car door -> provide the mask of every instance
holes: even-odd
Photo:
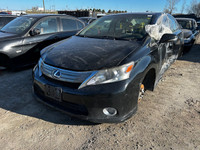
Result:
[[[183,34],[181,29],[178,23],[175,18],[170,15],[168,15],[168,16],[170,20],[170,28],[174,35],[175,34],[177,37],[178,38],[170,42],[169,43],[170,48],[172,52],[171,58],[174,62],[175,58],[176,60],[179,54],[182,49],[183,39]]]
[[[181,30],[180,29],[178,24],[174,18],[170,15],[162,15],[161,18],[158,19],[162,24],[163,25],[167,27],[174,33],[171,34],[174,34],[178,37],[172,41],[171,41],[164,43],[160,43],[158,46],[158,55],[160,58],[160,64],[159,66],[160,70],[159,75],[161,76],[169,67],[177,58],[179,53],[179,51],[181,47],[181,40],[183,40],[183,35]]]
[[[83,26],[85,26],[83,22],[75,18],[69,17],[60,17],[60,27],[62,32],[61,32],[59,36],[59,40],[63,40],[62,39],[68,38],[74,35],[79,31],[85,27]]]
[[[32,30],[37,29],[40,33],[37,35],[31,35],[30,32],[24,37],[23,44],[23,51],[25,54],[25,59],[30,60],[28,61],[33,61],[38,59],[40,54],[40,51],[45,47],[58,41],[59,41],[59,37],[58,39],[60,29],[59,26],[58,22],[58,18],[56,16],[52,16],[50,17],[46,17],[42,19],[41,19],[32,27],[31,31],[34,31]]]

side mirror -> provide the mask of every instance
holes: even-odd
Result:
[[[170,42],[174,42],[178,40],[178,37],[176,35],[172,34],[164,34],[160,40],[159,44],[160,43]]]
[[[40,33],[40,29],[34,28],[36,29],[31,30],[29,34],[32,36],[39,35]]]

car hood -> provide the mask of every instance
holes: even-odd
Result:
[[[10,38],[14,38],[19,36],[18,35],[10,33],[5,33],[0,31],[0,41],[5,40]]]
[[[193,34],[191,30],[186,29],[182,29],[182,30],[184,34],[184,38],[188,38],[189,37]]]
[[[128,54],[140,47],[140,46],[139,42],[133,41],[114,40],[106,39],[87,38],[75,36],[74,36],[69,39],[62,41],[57,44],[50,46],[42,51],[41,53],[43,61],[48,64],[57,67],[72,70],[83,71],[87,71],[96,70],[114,67],[118,65]]]

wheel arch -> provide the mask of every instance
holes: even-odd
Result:
[[[152,67],[148,69],[145,74],[142,80],[141,81],[142,85],[143,83],[145,87],[145,90],[148,90],[153,91],[155,87],[156,77],[156,69],[153,67]]]
[[[8,64],[10,57],[7,55],[3,53],[0,53],[0,66],[2,66],[7,67],[8,65]]]

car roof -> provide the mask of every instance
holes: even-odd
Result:
[[[96,19],[98,18],[92,17],[77,17],[80,19]]]
[[[174,18],[177,20],[184,20],[191,21],[195,21],[195,19],[191,18]]]
[[[112,14],[106,16],[122,16],[137,15],[152,15],[152,19],[150,24],[152,24],[156,23],[157,19],[163,14],[167,14],[166,13],[156,12],[134,12],[130,13],[126,13]]]
[[[111,14],[108,16],[113,15],[117,15],[115,16],[120,15],[118,16],[123,15],[161,15],[165,13],[157,12],[133,12],[131,13],[121,13],[115,14]]]
[[[18,17],[16,15],[4,14],[0,14],[0,17]]]
[[[24,15],[21,17],[30,17],[41,18],[51,16],[62,16],[60,17],[64,16],[73,17],[73,16],[71,16],[63,14],[30,14],[28,15]],[[74,17],[74,18],[75,18],[76,17]]]

